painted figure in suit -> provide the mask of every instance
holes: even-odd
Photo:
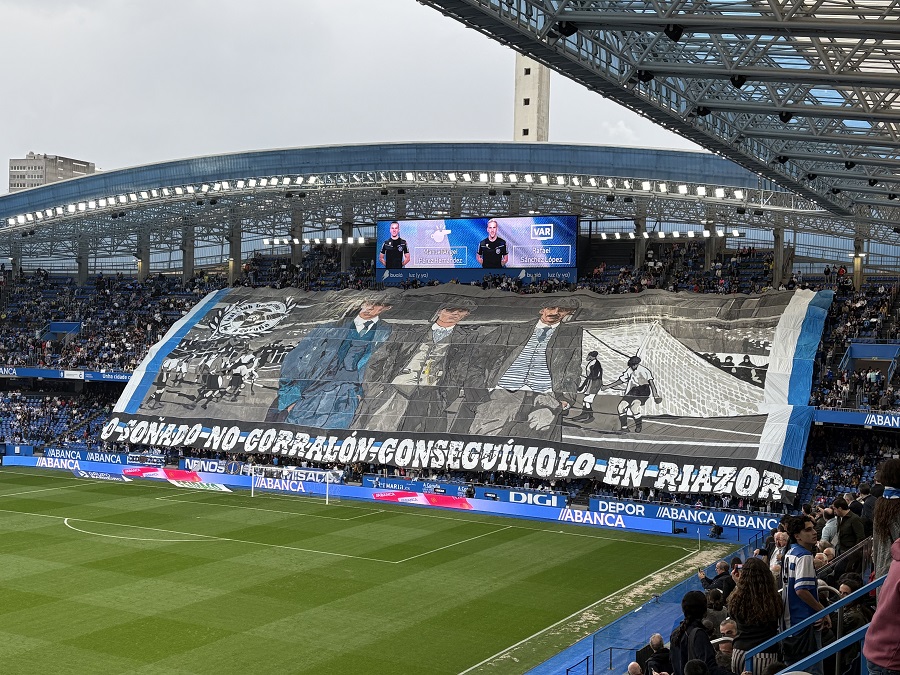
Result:
[[[391,326],[380,319],[380,315],[392,307],[386,300],[368,300],[363,303],[357,314],[334,323],[314,328],[286,355],[282,365],[277,403],[268,416],[271,421],[283,422],[325,429],[341,429],[349,427],[362,397],[363,374],[372,355],[391,333]]]
[[[474,303],[464,298],[447,302],[439,308],[430,324],[405,325],[397,324],[393,326],[390,340],[374,354],[367,368],[364,386],[364,397],[352,424],[353,428],[381,431],[405,431],[443,433],[447,431],[447,408],[459,395],[459,388],[447,387],[448,362],[459,358],[466,344],[470,341],[473,329],[457,325],[475,309]]]
[[[566,414],[574,401],[580,378],[580,363],[573,356],[581,351],[581,328],[564,325],[564,321],[576,312],[577,306],[572,300],[549,301],[540,311],[538,320],[479,327],[475,345],[467,350],[467,358],[451,363],[451,382],[460,382],[464,392],[463,402],[451,428],[452,432],[488,436],[520,436],[561,441],[560,418]]]

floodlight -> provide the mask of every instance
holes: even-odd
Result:
[[[658,234],[658,238],[663,239],[665,238],[665,232],[661,231],[659,231]]]
[[[565,183],[565,177],[563,176],[556,176],[556,184],[559,185],[564,185]]]
[[[636,237],[634,232],[629,232],[629,238],[631,239],[635,239]]]
[[[692,230],[690,230],[686,232],[687,237],[690,238],[694,238],[695,236],[695,232]]]
[[[707,192],[706,187],[704,186],[699,186],[696,188],[696,192],[698,196],[706,196]]]
[[[503,174],[501,173],[495,173],[494,176],[494,181],[497,182],[503,182]]]
[[[195,191],[195,189],[193,185],[187,185],[185,189],[189,194],[193,194]]]
[[[739,231],[735,229],[736,230],[732,230],[732,236],[734,237],[738,237],[740,236],[740,232]]]
[[[643,231],[643,238],[648,239],[650,238],[650,234],[646,231]]]
[[[679,184],[678,189],[679,194],[684,195],[688,194],[688,186],[686,185],[680,185]]]
[[[463,173],[462,176],[463,181],[467,182],[471,182],[471,174],[469,173]]]
[[[734,194],[735,198],[739,200],[743,200],[744,196],[744,191],[740,189],[735,189]]]
[[[525,177],[525,182],[531,184],[529,183],[533,183],[533,176],[530,174],[526,174]]]
[[[704,229],[703,232],[703,237],[708,238],[712,235],[711,234],[709,230]]]
[[[321,241],[319,238],[315,238],[314,241],[314,243],[318,245],[319,243],[320,245]]]
[[[509,174],[509,182],[511,183],[515,183],[518,181],[518,177],[516,173],[513,173]]]
[[[335,242],[339,245],[343,244],[343,239],[342,237],[338,237]]]
[[[619,232],[615,232],[614,235],[617,240],[621,239],[621,236]]]
[[[725,234],[724,230],[720,229],[716,229],[716,235],[719,237],[723,237],[726,235]]]
[[[601,232],[600,235],[602,240],[606,240],[607,239],[607,235],[605,232]]]
[[[455,172],[451,172],[449,173],[448,174],[448,180],[453,181],[457,181],[457,176]]]
[[[542,175],[540,178],[540,182],[545,185],[549,183],[549,177],[546,175]]]
[[[667,193],[668,189],[667,183],[663,182],[658,185],[658,188],[659,192],[663,193]]]
[[[580,186],[580,180],[577,176],[573,176],[571,180],[572,180],[573,185],[578,186]]]
[[[357,243],[361,245],[365,243],[365,241],[364,237],[361,236],[357,238]]]
[[[672,237],[675,238],[679,238],[680,236],[680,232],[676,230],[672,232]]]
[[[651,190],[652,186],[650,182],[648,181],[643,181],[642,184],[642,189],[646,191],[647,191]]]
[[[480,173],[479,176],[479,181],[483,183],[487,183],[489,180],[488,174],[486,173]]]
[[[414,178],[414,174],[410,172],[406,172],[405,175],[405,179],[408,181],[413,181],[415,177]]]
[[[333,243],[333,239],[331,237],[327,237],[325,241],[325,243],[329,245]]]

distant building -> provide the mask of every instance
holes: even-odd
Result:
[[[90,162],[52,155],[36,154],[30,151],[25,158],[9,159],[9,187],[10,193],[63,180],[95,173],[95,164]]]

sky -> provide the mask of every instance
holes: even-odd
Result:
[[[0,194],[8,191],[7,160],[33,151],[90,161],[107,170],[188,157],[273,148],[389,142],[513,140],[514,51],[412,0],[269,0],[263,4],[234,0],[47,0],[0,0],[0,50],[4,63],[4,98],[0,120]],[[700,148],[555,73],[551,78],[550,142],[696,149]]]

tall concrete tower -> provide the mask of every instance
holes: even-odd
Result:
[[[517,52],[516,57],[514,120],[514,140],[528,142],[548,142],[549,130],[550,73],[547,67]]]

